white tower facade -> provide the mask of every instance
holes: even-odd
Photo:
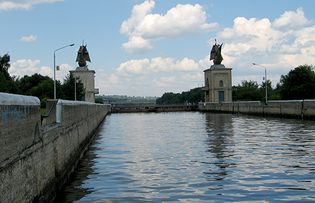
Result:
[[[75,69],[77,70],[71,71],[69,72],[74,75],[73,76],[73,77],[79,79],[83,85],[85,92],[84,101],[91,102],[95,103],[95,94],[99,93],[98,92],[95,88],[95,72],[94,70],[90,70],[86,67],[79,67]]]
[[[205,102],[213,102],[217,103],[222,102],[232,102],[232,77],[231,72],[232,68],[227,68],[222,64],[218,64],[220,65],[213,65],[208,69],[204,70],[205,85],[203,88],[205,96]]]

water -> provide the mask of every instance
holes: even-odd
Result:
[[[108,116],[100,128],[98,135],[81,162],[75,174],[73,181],[66,186],[58,201],[70,202],[74,201],[85,202],[229,202],[233,201],[310,202],[315,202],[315,122],[231,115],[232,114],[216,114],[192,113],[185,113],[113,114]]]

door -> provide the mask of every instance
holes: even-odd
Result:
[[[224,98],[225,100],[224,95],[224,91],[220,91],[218,92],[219,94],[219,102],[224,102]]]

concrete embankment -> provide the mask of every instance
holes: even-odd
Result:
[[[198,110],[198,106],[197,105],[185,104],[164,105],[146,104],[115,104],[114,106],[113,104],[112,111],[114,113],[126,113],[145,112],[143,113],[150,112],[172,112],[191,111],[196,111]]]
[[[56,193],[64,184],[75,167],[94,134],[97,128],[111,109],[110,105],[99,105],[92,103],[68,101],[59,100],[48,105],[50,114],[47,117],[41,118],[40,111],[40,103],[38,99],[39,98],[0,93],[0,203],[13,202],[51,202],[55,197]]]
[[[258,101],[248,102],[243,102],[221,103],[199,103],[198,109],[201,111],[220,112],[248,114],[270,116],[286,117],[306,119],[315,120],[315,100],[287,100],[285,101],[269,101],[267,105]]]

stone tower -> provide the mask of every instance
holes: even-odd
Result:
[[[86,45],[82,45],[79,49],[76,61],[78,62],[79,67],[75,68],[77,69],[69,72],[74,76],[75,79],[79,79],[82,83],[85,90],[85,94],[84,101],[91,102],[95,103],[95,94],[99,94],[97,89],[95,89],[95,71],[93,70],[89,70],[87,66],[87,61],[91,62],[89,54],[87,50]]]
[[[74,76],[72,77],[79,79],[83,85],[85,92],[84,101],[91,102],[95,103],[95,94],[98,93],[95,89],[95,72],[94,70],[90,70],[86,67],[79,67],[74,70],[69,72]]]
[[[222,64],[221,63],[223,59],[222,55],[221,54],[221,49],[223,44],[219,45],[215,43],[211,51],[210,60],[213,60],[214,64],[208,69],[204,70],[205,85],[203,88],[205,96],[205,102],[216,102],[214,103],[223,102],[232,102],[232,81],[231,68],[227,68]]]
[[[208,69],[204,70],[205,81],[205,85],[203,89],[205,94],[205,102],[232,102],[232,85],[231,68],[227,68],[223,65],[222,64],[218,65],[213,65]]]

